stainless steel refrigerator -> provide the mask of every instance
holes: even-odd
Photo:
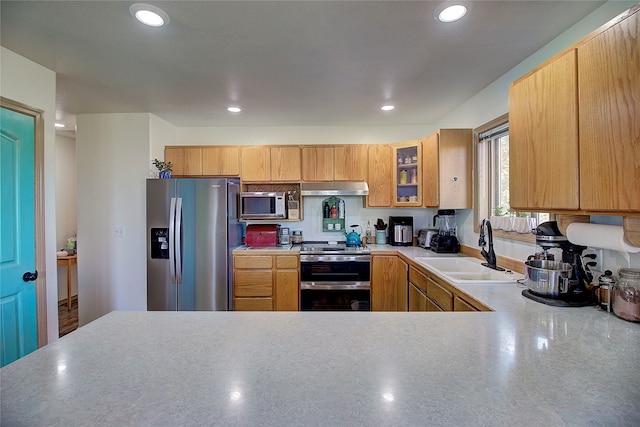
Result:
[[[239,179],[222,179],[180,178],[176,179],[149,179],[146,186],[147,208],[147,310],[152,311],[228,310],[231,306],[231,267],[230,258],[232,249],[242,244],[244,225],[238,222],[238,205]]]

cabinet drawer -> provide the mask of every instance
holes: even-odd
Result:
[[[234,256],[234,267],[238,269],[268,269],[272,268],[273,264],[272,256]]]
[[[298,257],[296,256],[287,255],[285,256],[277,256],[276,263],[276,267],[279,269],[298,269]]]
[[[445,311],[452,311],[453,307],[453,294],[439,284],[435,282],[432,278],[427,278],[427,296],[433,300],[437,304]]]
[[[409,281],[415,285],[418,288],[425,292],[427,291],[427,276],[412,266],[410,266],[409,273]]]
[[[273,282],[273,276],[271,270],[253,271],[249,271],[239,270],[234,272],[234,280],[233,284],[234,290],[234,296],[248,296],[246,297],[272,296]]]
[[[273,302],[272,298],[234,298],[234,311],[273,311]]]

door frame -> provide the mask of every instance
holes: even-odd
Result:
[[[36,269],[39,273],[36,282],[36,295],[38,338],[38,348],[48,344],[47,323],[46,280],[45,222],[45,208],[44,203],[45,197],[44,174],[44,111],[0,96],[0,107],[20,113],[34,118],[34,193],[35,245]]]

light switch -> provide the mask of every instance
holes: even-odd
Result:
[[[119,238],[125,237],[124,236],[124,230],[122,226],[114,226],[114,237]]]

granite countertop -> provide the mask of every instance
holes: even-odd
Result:
[[[493,308],[496,312],[460,313],[273,312],[113,312],[0,370],[0,425],[332,425],[592,425],[615,426],[637,425],[640,403],[640,324],[627,322],[594,307],[572,308],[550,307],[521,297],[522,286],[514,284],[456,284],[460,289]],[[417,248],[387,247],[412,257],[425,255]]]

